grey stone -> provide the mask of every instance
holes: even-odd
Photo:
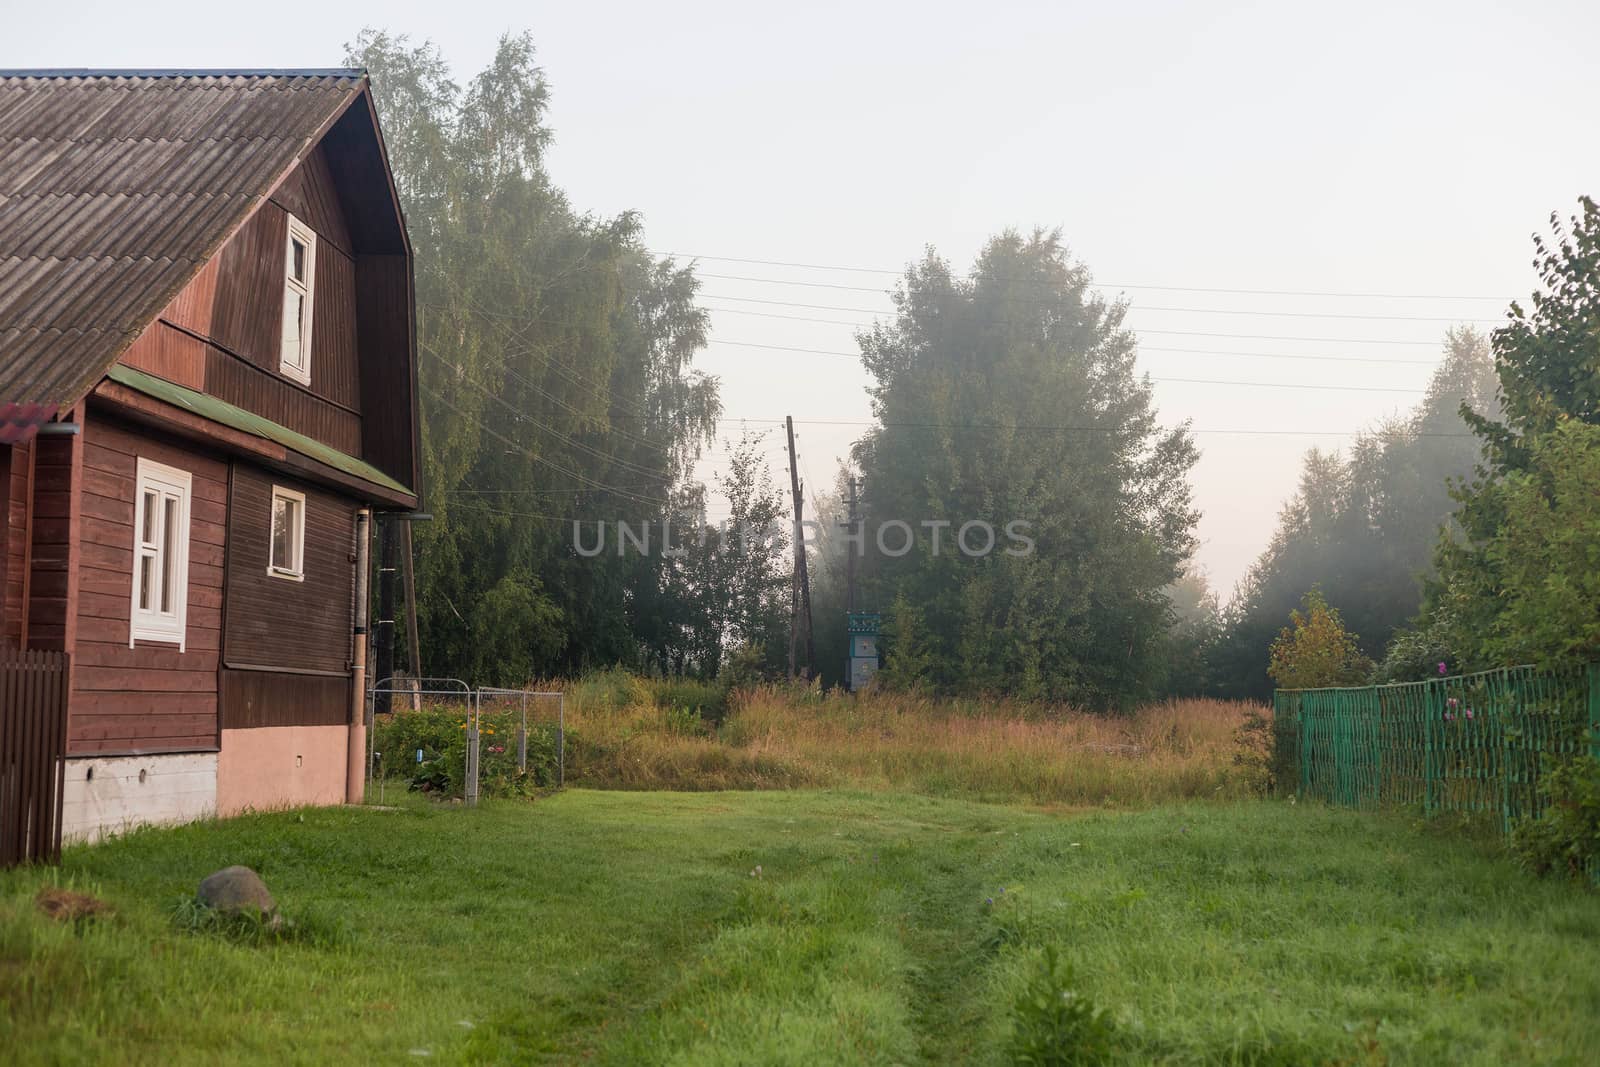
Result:
[[[201,881],[197,896],[201,903],[217,911],[227,913],[255,912],[265,916],[276,916],[276,903],[259,875],[248,867],[234,865],[213,873]]]

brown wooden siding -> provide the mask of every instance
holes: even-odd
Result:
[[[11,446],[9,474],[5,482],[0,483],[0,493],[10,497],[5,517],[6,530],[4,555],[0,559],[0,583],[3,583],[5,610],[0,616],[0,643],[13,648],[22,648],[27,603],[29,556],[28,545],[31,535],[29,520],[30,501],[29,480],[33,445],[30,441]]]
[[[19,520],[22,506],[15,491],[14,463],[26,463],[26,455],[19,453],[11,444],[0,445],[0,649],[19,647],[19,624],[15,620],[21,600],[20,573],[14,586],[12,578],[12,561],[21,533]]]
[[[287,239],[287,211],[269,201],[241,229],[219,254],[208,337],[221,347],[275,376],[279,376],[282,318],[284,251]],[[360,410],[354,328],[355,272],[351,257],[330,242],[317,242],[312,337],[312,394],[338,405]]]
[[[360,353],[362,406],[368,417],[363,421],[363,457],[411,489],[418,489],[415,425],[416,382],[411,341],[411,277],[409,260],[403,255],[361,255],[357,262],[357,336]]]
[[[256,667],[347,673],[350,667],[353,620],[353,547],[355,504],[345,499],[237,462],[233,467],[228,568],[228,601],[225,664],[231,668]],[[271,492],[275,483],[306,494],[305,581],[298,582],[268,574]]]
[[[356,268],[349,235],[324,153],[319,148],[196,275],[122,358],[123,362],[168,380],[209,393],[358,457],[362,450],[360,362],[357,339]],[[313,309],[311,383],[307,388],[279,373],[286,217],[291,210],[318,234]]]
[[[158,319],[149,326],[124,353],[120,362],[168,381],[199,391],[205,391],[208,346],[205,341]]]
[[[283,377],[250,365],[214,347],[208,346],[204,392],[249,411],[254,412],[349,454],[360,457],[362,449],[361,416],[313,396]]]
[[[41,435],[34,439],[33,499],[30,503],[31,541],[28,574],[28,647],[71,652],[77,627],[76,615],[81,504],[80,479],[84,453],[83,434]],[[82,423],[82,408],[61,421]]]
[[[336,184],[330,169],[325,148],[319,145],[304,162],[271,196],[271,200],[284,210],[290,212],[310,227],[322,238],[333,244],[348,256],[352,254],[353,247],[340,202]]]
[[[149,435],[99,414],[86,424],[83,434],[81,548],[73,690],[67,744],[71,754],[178,751],[215,748],[217,741],[217,680],[222,620],[224,544],[227,526],[227,464],[217,458]],[[192,474],[186,646],[144,642],[129,648],[137,457],[145,457]]]
[[[340,725],[350,721],[350,679],[346,677],[328,677],[224,668],[221,678],[221,727],[225,730],[262,727]]]

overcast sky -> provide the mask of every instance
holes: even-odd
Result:
[[[892,276],[842,268],[897,270],[931,244],[964,269],[987,236],[1007,227],[1055,226],[1108,292],[1125,294],[1164,421],[1191,420],[1204,455],[1193,477],[1203,515],[1199,561],[1225,593],[1267,541],[1306,447],[1347,445],[1351,434],[1414,403],[1451,322],[1494,320],[1533,284],[1530,234],[1598,188],[1600,137],[1594,117],[1600,4],[1582,3],[846,4],[626,4],[285,0],[264,5],[84,0],[65,6],[0,0],[0,67],[281,67],[337,65],[345,43],[367,24],[438,42],[463,82],[487,61],[501,32],[531,30],[552,86],[553,175],[580,208],[602,214],[641,210],[653,249],[699,256],[716,337],[700,365],[721,377],[727,414],[759,420],[796,415],[807,480],[824,489],[860,426],[806,424],[867,420],[864,375],[855,360],[752,345],[853,352],[852,326],[887,308]],[[820,269],[740,263],[739,259],[817,265]]]

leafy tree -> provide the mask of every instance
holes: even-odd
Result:
[[[932,252],[910,268],[898,288],[894,321],[858,335],[877,425],[857,446],[855,457],[866,481],[867,556],[862,562],[864,608],[891,603],[898,628],[914,625],[928,642],[913,655],[920,676],[941,690],[1009,692],[1100,707],[1131,705],[1156,691],[1170,610],[1164,590],[1177,578],[1194,546],[1195,512],[1187,477],[1197,455],[1187,429],[1159,429],[1150,384],[1135,371],[1135,339],[1123,326],[1124,308],[1091,292],[1089,271],[1070,260],[1058,234],[1038,231],[1026,236],[1010,231],[990,240],[966,278]],[[987,520],[997,532],[993,551],[967,555],[955,540],[968,520]],[[881,552],[875,542],[890,522],[908,523],[915,538],[913,550],[895,557],[902,533],[888,526]],[[1012,523],[1034,543],[1032,551],[1003,532]],[[982,547],[981,529],[968,532],[968,546]]]
[[[774,673],[787,656],[788,593],[792,559],[783,496],[774,482],[764,454],[764,434],[745,429],[738,443],[729,446],[727,471],[716,474],[717,485],[731,505],[728,519],[717,526],[704,522],[703,514],[673,568],[678,601],[692,606],[693,622],[685,630],[683,642],[688,664],[707,676],[719,675],[724,656],[735,648],[747,650],[741,670],[748,672],[755,662],[763,673]]]
[[[1584,196],[1578,214],[1565,225],[1552,214],[1553,239],[1534,236],[1541,290],[1532,294],[1532,312],[1514,302],[1506,325],[1492,334],[1503,412],[1463,411],[1486,445],[1486,460],[1475,482],[1456,491],[1458,534],[1440,539],[1435,556],[1437,571],[1417,623],[1418,641],[1451,651],[1450,659],[1469,671],[1532,661],[1546,665],[1600,655],[1600,585],[1595,578],[1600,546],[1596,484],[1600,484],[1600,288],[1600,206]]]
[[[1238,586],[1225,613],[1224,632],[1212,653],[1211,666],[1217,690],[1231,696],[1267,696],[1271,686],[1260,665],[1281,621],[1308,588],[1319,586],[1344,607],[1351,627],[1364,636],[1364,652],[1375,656],[1417,611],[1439,531],[1451,521],[1450,483],[1470,476],[1481,455],[1481,442],[1470,433],[1461,411],[1463,403],[1488,412],[1497,411],[1493,369],[1487,337],[1469,326],[1445,332],[1442,361],[1432,376],[1424,399],[1408,416],[1391,419],[1357,439],[1347,455],[1312,449],[1305,456],[1299,489],[1282,511],[1272,541]]]
[[[1371,661],[1361,653],[1356,635],[1346,630],[1337,610],[1330,606],[1319,588],[1314,588],[1304,596],[1300,607],[1291,612],[1291,625],[1282,629],[1271,647],[1267,674],[1282,688],[1296,689],[1365,684],[1372,667]]]
[[[1479,485],[1464,502],[1476,528],[1489,527],[1487,534],[1471,540],[1449,539],[1440,546],[1440,576],[1432,600],[1435,641],[1449,648],[1466,670],[1527,663],[1551,666],[1600,658],[1600,426],[1559,417],[1554,429],[1518,441],[1519,466]]]
[[[419,618],[429,673],[501,678],[506,670],[551,673],[619,662],[641,666],[688,662],[681,647],[686,605],[661,553],[579,556],[573,545],[574,522],[659,522],[698,499],[687,472],[713,434],[720,410],[716,380],[692,370],[693,356],[705,342],[706,316],[695,304],[696,282],[691,271],[648,254],[637,215],[599,218],[577,212],[546,172],[548,85],[527,35],[503,37],[490,64],[463,87],[454,82],[436,47],[368,30],[350,48],[350,61],[369,69],[415,251],[425,486],[434,522],[417,527]]]
[[[1223,634],[1222,609],[1203,572],[1193,569],[1187,571],[1167,590],[1172,619],[1163,660],[1165,676],[1164,692],[1176,696],[1196,696],[1208,694],[1214,689],[1213,658]]]

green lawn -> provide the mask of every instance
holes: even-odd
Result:
[[[1132,813],[1053,814],[896,794],[808,792],[677,794],[573,791],[540,802],[491,804],[481,809],[313,810],[141,833],[100,847],[69,849],[62,869],[0,875],[0,1038],[11,1062],[523,1062],[543,1059],[662,1064],[1006,1063],[1019,992],[1040,975],[1044,946],[1055,945],[1074,976],[1058,985],[1104,1010],[1114,1029],[1114,1063],[1600,1063],[1600,894],[1528,880],[1488,848],[1393,819],[1275,803],[1183,806]],[[281,944],[249,945],[180,929],[172,912],[206,872],[237,861],[256,867],[308,936]],[[38,916],[32,898],[42,884],[72,885],[110,901],[116,914],[75,927]]]

